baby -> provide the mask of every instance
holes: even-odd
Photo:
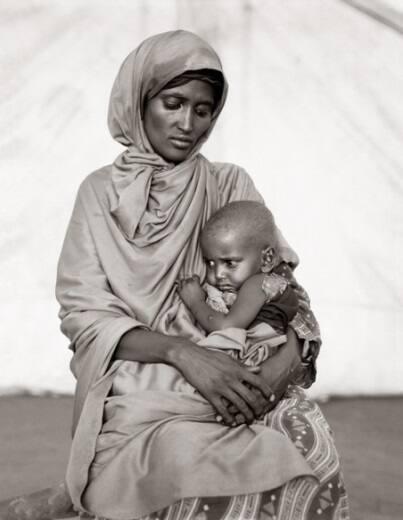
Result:
[[[231,337],[235,343],[228,345],[228,341],[224,341],[227,350],[247,365],[256,366],[276,351],[279,345],[286,341],[286,332],[288,325],[297,313],[298,299],[291,285],[292,273],[288,265],[281,261],[279,257],[275,222],[271,213],[264,204],[252,201],[235,201],[218,210],[209,220],[201,233],[201,246],[207,269],[207,283],[202,289],[198,276],[183,279],[178,282],[178,291],[184,302],[198,322],[206,332],[211,333],[228,329],[241,329],[248,330],[243,347],[235,331],[226,335],[226,340]],[[206,346],[222,347],[215,336]],[[258,326],[262,323],[267,324],[262,333]],[[258,334],[249,332],[259,330]]]

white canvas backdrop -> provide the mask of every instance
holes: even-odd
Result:
[[[211,42],[222,58],[230,85],[229,100],[217,127],[203,152],[209,159],[239,163],[249,171],[275,215],[282,231],[302,259],[296,276],[308,290],[324,335],[317,382],[312,391],[313,395],[394,393],[403,391],[402,353],[403,335],[403,235],[402,172],[403,102],[402,36],[337,0],[191,0],[122,0],[116,1],[8,0],[0,8],[1,67],[0,98],[1,222],[0,365],[2,369],[0,392],[15,390],[73,392],[74,382],[68,368],[70,356],[65,338],[59,333],[54,288],[57,259],[77,189],[82,179],[93,170],[112,161],[121,149],[107,133],[106,118],[109,91],[121,61],[142,39],[157,32],[178,28],[193,30]]]

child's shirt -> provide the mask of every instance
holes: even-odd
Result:
[[[288,280],[277,273],[272,272],[264,275],[261,288],[266,296],[265,302],[259,312],[253,324],[264,322],[268,324],[280,334],[285,334],[288,326],[297,313],[298,307],[298,299],[294,291],[289,284]],[[232,292],[223,292],[209,284],[205,284],[205,289],[207,293],[207,302],[210,307],[219,312],[227,314],[232,305],[236,299],[236,294]]]

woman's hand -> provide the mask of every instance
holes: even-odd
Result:
[[[254,373],[241,364],[224,353],[216,352],[198,346],[187,341],[182,341],[182,348],[176,350],[173,356],[172,363],[183,375],[188,382],[197,389],[200,394],[213,406],[226,425],[232,425],[244,422],[251,423],[263,414],[268,402],[273,399],[270,386],[259,373]]]
[[[273,356],[262,363],[260,374],[272,389],[274,398],[267,400],[262,415],[264,415],[273,409],[282,398],[288,386],[292,381],[297,373],[301,368],[301,363],[299,339],[293,329],[289,327],[287,331],[287,342],[281,346],[278,352]],[[231,405],[229,408],[230,413],[236,414],[235,408]],[[256,392],[256,388],[252,388],[251,391]]]
[[[260,374],[254,373],[241,364],[224,353],[216,352],[199,346],[187,339],[176,336],[171,336],[139,328],[130,330],[121,337],[114,354],[114,359],[151,363],[165,363],[178,369],[189,383],[213,406],[226,424],[233,426],[236,414],[242,414],[247,422],[251,422],[262,414],[267,402],[273,396],[269,385]],[[234,405],[235,414],[228,411],[227,405]]]

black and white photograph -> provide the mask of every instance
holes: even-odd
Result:
[[[403,520],[403,0],[4,0],[0,7],[1,243],[0,408],[0,520]]]

